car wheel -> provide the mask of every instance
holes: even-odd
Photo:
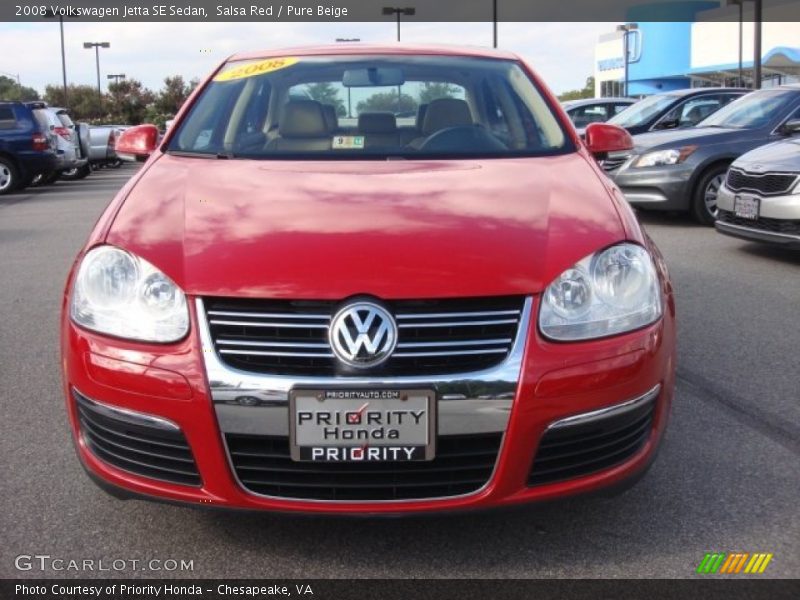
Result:
[[[88,176],[91,172],[91,168],[87,165],[70,169],[61,172],[61,179],[68,180],[77,180],[82,179]]]
[[[724,181],[728,166],[727,164],[714,166],[704,173],[700,179],[694,191],[693,200],[691,209],[692,215],[697,222],[704,225],[712,226],[716,220],[718,210],[717,205],[719,190]]]
[[[9,193],[15,189],[19,182],[19,174],[14,164],[9,160],[4,158],[0,158],[0,195]]]

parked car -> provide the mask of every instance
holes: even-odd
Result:
[[[583,135],[585,127],[589,124],[595,122],[605,122],[628,108],[638,101],[632,98],[617,98],[607,97],[605,98],[596,98],[573,100],[562,102],[562,105],[578,131],[580,135]]]
[[[673,292],[662,257],[616,189],[610,186],[593,156],[633,145],[625,130],[599,122],[588,126],[584,145],[550,91],[518,56],[495,50],[390,45],[296,49],[235,55],[218,69],[180,113],[162,141],[154,124],[124,131],[117,144],[119,155],[150,156],[101,217],[69,275],[61,324],[65,398],[78,455],[92,477],[115,493],[222,507],[321,513],[411,513],[501,506],[554,498],[629,483],[647,471],[667,424],[674,383],[675,333]],[[459,96],[430,100],[421,126],[398,126],[394,113],[357,110],[355,129],[335,132],[322,103],[290,93],[295,86],[334,82],[367,98],[393,92],[415,94],[428,82],[457,87]]]
[[[81,163],[74,166],[61,172],[61,178],[67,180],[76,180],[86,178],[91,172],[91,167],[88,160],[88,149],[89,125],[85,123],[81,123],[77,124],[73,122],[67,110],[60,108],[54,108],[55,111],[63,126],[68,128],[72,133],[71,140],[76,147],[76,151]]]
[[[625,128],[633,135],[649,132],[695,126],[701,121],[729,103],[746,94],[748,90],[736,88],[693,88],[656,94],[644,98],[628,109],[609,119],[608,122]]]
[[[93,168],[109,167],[116,168],[122,164],[115,150],[116,138],[128,127],[123,125],[91,125],[89,131],[89,162]]]
[[[51,145],[45,126],[35,117],[31,108],[23,103],[14,101],[0,101],[0,195],[27,187],[37,175],[54,171],[58,163],[55,151]]]
[[[57,161],[56,170],[40,175],[40,182],[34,179],[34,183],[50,184],[57,180],[62,172],[80,168],[87,164],[87,159],[82,156],[77,133],[66,123],[71,123],[66,110],[62,108],[52,107],[41,101],[35,101],[26,103],[45,131],[56,154]]]
[[[785,123],[784,130],[793,134],[792,138],[763,146],[746,153],[733,162],[721,187],[718,198],[718,217],[715,228],[721,233],[740,238],[800,248],[800,117]]]
[[[692,129],[653,133],[634,136],[635,147],[633,153],[617,153],[611,161],[604,162],[604,168],[619,186],[631,204],[647,209],[689,211],[698,222],[712,226],[716,217],[719,190],[729,166],[740,155],[759,146],[797,134],[788,124],[790,120],[800,118],[800,84],[755,91],[727,105]]]

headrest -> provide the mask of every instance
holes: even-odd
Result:
[[[285,138],[313,138],[326,137],[329,132],[327,128],[322,106],[319,102],[312,100],[294,100],[288,102],[284,107],[282,116],[279,122],[279,134]]]
[[[322,107],[325,120],[328,131],[331,132],[335,131],[338,127],[338,121],[336,113],[336,109],[333,105],[327,104],[323,104]]]
[[[473,125],[473,121],[469,107],[466,101],[460,99],[450,98],[440,98],[431,101],[427,109],[423,123],[422,133],[427,136],[439,130],[452,127]]]
[[[394,114],[387,112],[371,112],[369,113],[361,113],[358,118],[358,129],[360,133],[365,134],[371,133],[374,134],[396,133],[396,119]]]
[[[428,103],[424,103],[419,105],[417,109],[416,120],[416,127],[421,130],[427,111],[428,107]]]

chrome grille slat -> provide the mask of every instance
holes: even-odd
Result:
[[[217,320],[213,319],[209,321],[211,325],[228,325],[239,326],[260,327],[265,328],[269,327],[280,328],[288,328],[305,329],[309,328],[328,329],[328,324],[302,323],[280,322],[239,321]]]
[[[506,345],[512,343],[514,339],[508,338],[502,338],[504,339],[480,340],[448,341],[436,342],[404,343],[398,343],[396,348],[424,348],[447,347],[457,347],[479,345]]]
[[[420,357],[447,356],[463,356],[472,355],[495,354],[507,354],[507,349],[484,349],[482,350],[459,350],[435,352],[396,352],[392,355],[397,358]]]
[[[212,316],[240,317],[278,319],[286,318],[289,319],[310,319],[331,321],[330,315],[303,314],[293,313],[277,313],[273,312],[269,313],[259,312],[225,311],[217,311],[211,310],[207,313]]]
[[[409,319],[417,319],[440,318],[445,319],[449,318],[480,317],[512,315],[520,315],[520,310],[507,310],[505,311],[491,311],[469,312],[434,313],[426,314],[398,314],[394,317],[398,320]]]
[[[502,320],[466,321],[444,322],[435,322],[431,323],[427,322],[421,323],[398,323],[398,328],[409,328],[413,327],[418,328],[440,328],[459,327],[470,326],[491,325],[514,324],[518,323],[518,319],[504,319]]]
[[[222,349],[224,350],[219,350],[220,354],[241,355],[272,356],[296,357],[334,358],[332,353],[313,353],[291,352],[269,351],[245,350],[234,350]]]
[[[216,298],[205,298],[203,305],[216,355],[223,362],[240,370],[273,375],[338,376],[376,375],[385,376],[418,376],[473,372],[499,365],[508,356],[517,339],[526,301],[522,296],[504,297],[382,301],[397,323],[397,346],[392,356],[374,368],[355,372],[336,359],[327,337],[332,317],[342,306],[334,301]]]
[[[268,347],[291,348],[324,349],[330,346],[326,343],[313,343],[291,342],[262,342],[243,340],[217,339],[215,344],[222,345],[231,345],[253,347]]]

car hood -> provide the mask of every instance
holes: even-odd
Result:
[[[189,294],[310,299],[334,299],[362,293],[387,298],[424,298],[535,293],[583,256],[625,237],[620,216],[599,176],[580,153],[541,158],[443,161],[271,161],[204,159],[164,155],[152,160],[123,203],[107,235],[106,242],[128,249],[161,269]]]
[[[743,155],[734,162],[733,166],[749,171],[756,172],[777,171],[800,172],[800,137],[794,138],[765,145],[755,149]]]
[[[736,129],[728,129],[712,127],[695,127],[646,133],[633,136],[636,155],[646,150],[666,149],[679,147],[684,145],[695,144],[700,145],[725,143],[747,135],[748,130]]]

